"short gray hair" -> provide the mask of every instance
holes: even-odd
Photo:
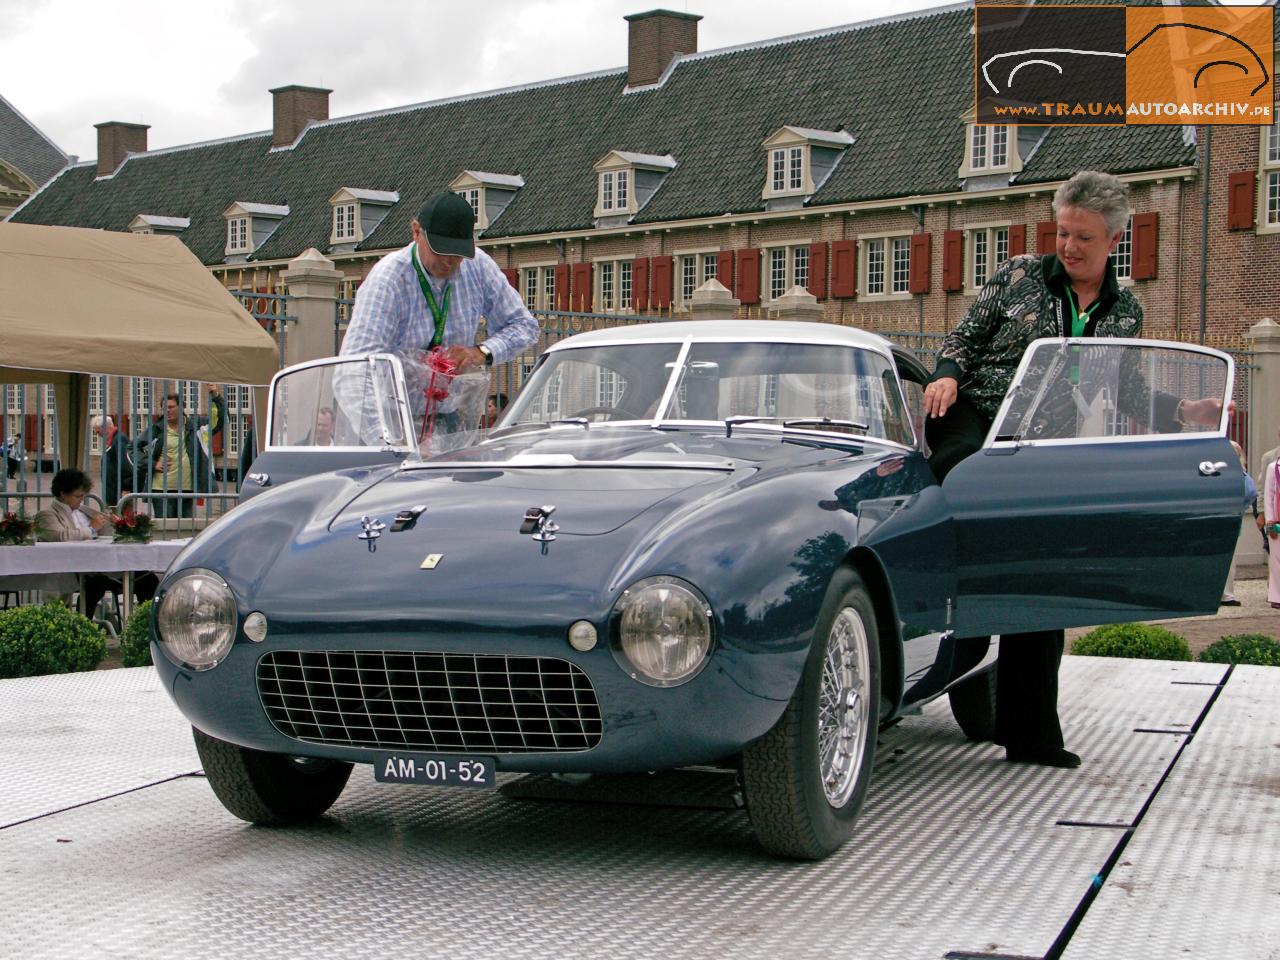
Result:
[[[90,427],[94,430],[101,429],[105,430],[114,425],[112,417],[101,415],[95,415],[90,422]]]
[[[1109,236],[1113,236],[1124,228],[1130,214],[1128,187],[1113,175],[1095,171],[1080,171],[1058,188],[1054,195],[1052,206],[1055,218],[1062,207],[1073,207],[1092,211],[1102,216]]]

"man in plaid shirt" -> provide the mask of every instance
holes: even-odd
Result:
[[[493,259],[485,251],[476,249],[473,239],[474,215],[468,201],[447,190],[429,197],[411,223],[413,243],[380,259],[358,289],[352,316],[340,351],[342,355],[426,350],[438,345],[463,373],[511,360],[538,340],[539,326]],[[479,345],[474,342],[481,317],[486,319],[487,338]]]

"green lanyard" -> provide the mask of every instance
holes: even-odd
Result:
[[[429,283],[425,272],[419,261],[418,249],[416,241],[412,248],[412,260],[421,287],[434,321],[434,335],[430,345],[433,349],[441,344],[450,303],[451,288],[449,284],[445,284],[443,293],[442,304],[438,304]]]
[[[1072,313],[1072,336],[1076,338],[1082,337],[1087,321],[1100,302],[1099,298],[1090,307],[1082,313],[1077,312],[1076,298],[1073,291],[1068,283],[1067,289],[1068,299]],[[1079,347],[1072,347],[1072,365],[1069,371],[1069,381],[1074,385],[1078,385],[1080,381],[1079,355],[1080,351]]]

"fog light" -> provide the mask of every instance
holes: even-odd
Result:
[[[585,620],[581,620],[572,624],[568,632],[568,639],[571,646],[575,649],[585,653],[595,647],[598,639],[595,625]]]
[[[243,626],[244,633],[248,639],[256,643],[260,643],[264,641],[267,635],[268,624],[265,615],[257,610],[246,616]]]

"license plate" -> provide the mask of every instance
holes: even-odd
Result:
[[[493,789],[496,785],[494,759],[490,757],[401,753],[377,753],[374,760],[374,773],[376,782]]]

